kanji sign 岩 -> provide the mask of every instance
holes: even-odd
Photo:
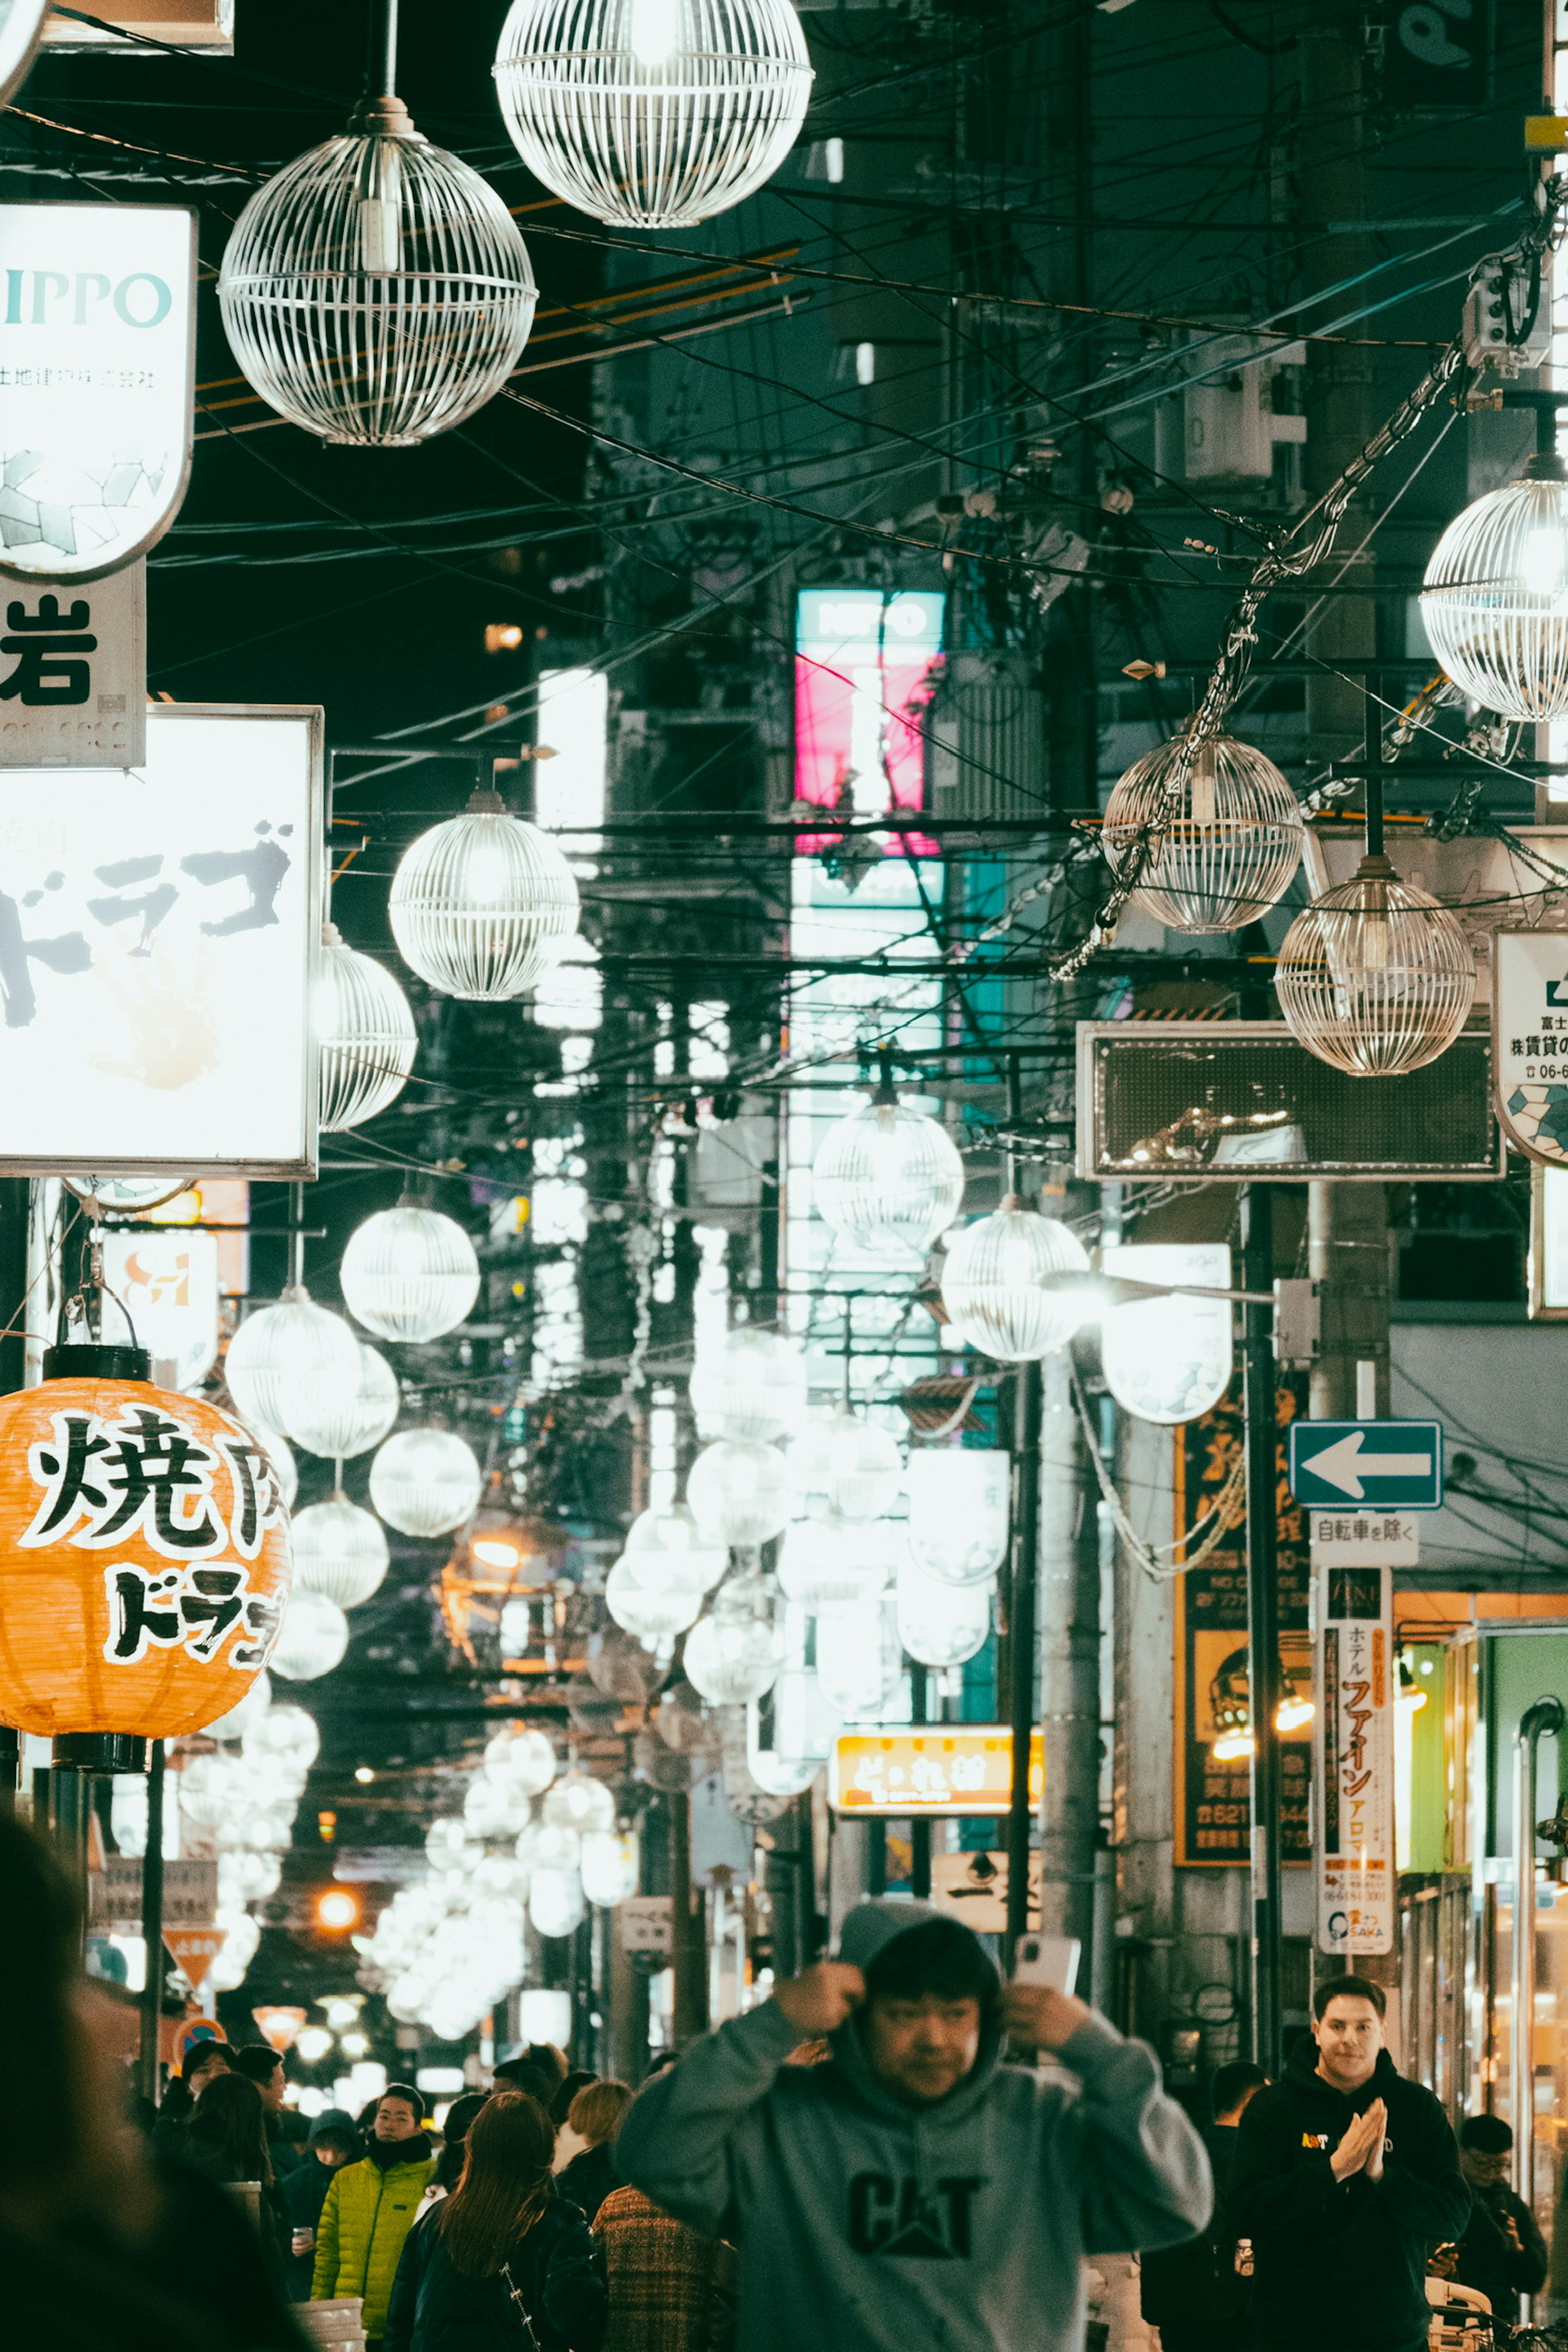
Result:
[[[95,582],[16,584],[0,601],[0,769],[134,769],[144,761],[146,740],[145,564],[138,562]]]

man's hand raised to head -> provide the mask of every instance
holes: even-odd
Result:
[[[1061,2049],[1092,2013],[1085,2002],[1048,1986],[1015,1982],[1004,1988],[1002,2015],[1008,2039],[1022,2047]]]
[[[827,1960],[818,1962],[777,1988],[773,1997],[777,2007],[805,2040],[827,2035],[845,2022],[865,1998],[864,1974],[853,1966]]]

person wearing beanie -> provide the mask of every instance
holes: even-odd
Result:
[[[1212,2201],[1208,2159],[1193,2125],[1162,2089],[1157,2059],[1078,2000],[1045,1986],[1004,1988],[973,1933],[931,1906],[902,1898],[862,1902],[846,1918],[837,1960],[819,1962],[688,2050],[628,2110],[616,2147],[620,2177],[668,2213],[713,2237],[738,2237],[742,2252],[738,2341],[755,2352],[909,2352],[940,2345],[944,2352],[1070,2352],[1083,2342],[1085,2256],[1176,2243],[1207,2226]],[[1001,2063],[1003,2034],[1058,2061],[1049,2072]],[[789,2065],[799,2045],[826,2035],[832,2053],[824,2064]]]
[[[362,2143],[352,2116],[344,2109],[330,2108],[321,2111],[311,2122],[305,2158],[279,2186],[289,2230],[289,2288],[291,2302],[305,2302],[310,2298],[317,2231],[326,2199],[340,2168],[362,2154]]]

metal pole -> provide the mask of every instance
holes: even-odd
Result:
[[[148,1822],[142,1877],[142,1922],[146,1958],[144,1982],[141,1999],[141,2028],[138,2067],[138,2090],[155,2108],[159,2103],[159,2072],[163,1986],[163,1842],[166,1755],[162,1738],[150,1741],[147,1776]]]
[[[1011,1785],[1006,1839],[1008,1863],[1007,1915],[1005,1958],[1009,1971],[1017,1938],[1026,1931],[1031,1821],[1029,1763],[1035,1709],[1042,1405],[1042,1366],[1033,1361],[1017,1365],[1013,1375],[1014,1428],[1009,1640],[1009,1709],[1012,1735]]]
[[[1543,1734],[1563,1740],[1566,1717],[1562,1699],[1549,1696],[1538,1699],[1521,1717],[1515,1742],[1514,1811],[1514,1886],[1510,2064],[1510,2089],[1515,2192],[1533,2210],[1534,2164],[1533,2032],[1536,1981],[1535,1927],[1536,1921],[1535,1867],[1538,1745]]]
[[[929,1899],[931,1894],[931,1824],[929,1816],[917,1816],[911,1819],[911,1893],[916,1899]],[[910,1670],[911,1726],[924,1726],[928,1720],[928,1677],[926,1666],[912,1661]]]
[[[1270,1308],[1254,1303],[1245,1308],[1244,1385],[1247,1494],[1249,1694],[1253,1748],[1250,1775],[1252,1932],[1251,1943],[1252,2054],[1256,2063],[1276,2079],[1281,2063],[1281,1896],[1279,1836],[1281,1797],[1279,1740],[1275,1720],[1280,1698],[1279,1619],[1276,1375]],[[1267,1184],[1247,1185],[1242,1198],[1245,1287],[1261,1293],[1273,1281],[1272,1196]]]

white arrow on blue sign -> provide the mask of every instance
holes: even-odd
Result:
[[[1348,1502],[1409,1511],[1436,1510],[1443,1505],[1443,1427],[1433,1421],[1296,1421],[1289,1429],[1289,1476],[1295,1500],[1318,1508],[1342,1507]]]

